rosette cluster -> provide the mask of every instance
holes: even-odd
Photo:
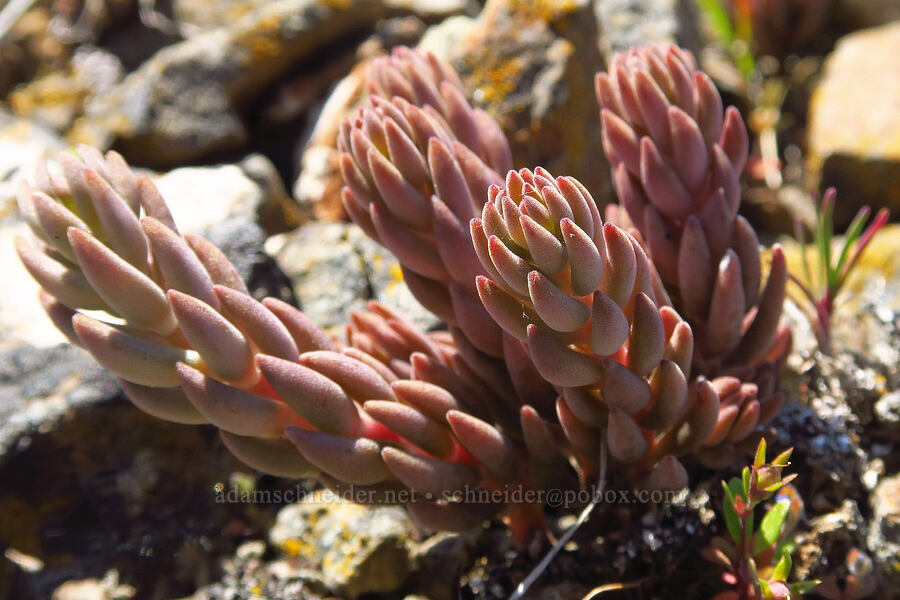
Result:
[[[469,220],[480,213],[488,186],[502,184],[502,176],[512,165],[508,142],[496,122],[482,110],[472,108],[462,94],[460,81],[452,69],[429,53],[420,54],[400,47],[389,56],[374,58],[368,76],[368,102],[342,124],[338,142],[341,153],[340,165],[345,184],[342,194],[347,213],[368,235],[392,252],[399,259],[404,280],[416,299],[448,324],[470,368],[488,381],[495,393],[514,404],[550,402],[552,394],[521,355],[505,355],[502,333],[478,300],[474,280],[485,272],[472,247],[468,229]]]
[[[734,106],[723,111],[722,101],[709,77],[698,70],[691,54],[673,46],[652,45],[617,54],[610,63],[609,72],[597,74],[596,87],[602,109],[604,144],[613,169],[616,190],[631,222],[641,235],[678,311],[691,323],[697,337],[698,365],[707,374],[718,366],[740,366],[760,363],[773,348],[785,291],[786,269],[781,248],[775,248],[767,282],[761,292],[762,272],[758,239],[751,225],[738,213],[741,197],[739,177],[747,158],[748,138],[743,121]]]
[[[656,451],[663,432],[684,422],[689,391],[685,374],[689,372],[693,347],[692,331],[669,306],[659,306],[667,301],[653,267],[637,240],[612,223],[603,223],[593,198],[577,180],[569,177],[554,178],[545,169],[509,171],[504,188],[491,187],[480,219],[471,221],[473,244],[489,275],[478,278],[479,296],[494,320],[526,350],[541,375],[561,392],[556,404],[557,417],[573,446],[588,459],[596,458],[599,429],[608,427],[610,452],[617,460],[637,466],[636,472],[645,475],[667,454]],[[686,484],[686,473],[672,456],[652,478],[675,488]]]

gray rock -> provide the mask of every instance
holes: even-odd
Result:
[[[299,306],[308,316],[324,328],[334,328],[347,323],[349,311],[363,309],[367,300],[376,299],[401,310],[425,329],[437,325],[437,319],[417,303],[401,280],[396,258],[365,236],[356,225],[344,223],[310,223],[291,233],[273,237],[266,244],[266,250],[290,280]]]
[[[283,554],[319,565],[326,586],[331,590],[353,598],[365,593],[385,593],[397,591],[406,579],[411,567],[410,546],[416,530],[408,514],[400,507],[367,507],[343,501],[333,494],[327,491],[314,493],[299,503],[282,509],[269,535],[269,542]]]
[[[883,580],[885,590],[900,590],[900,569],[896,558],[900,555],[900,475],[895,475],[882,480],[870,498],[873,513],[867,543],[868,548],[874,560],[876,568]]]
[[[693,2],[684,0],[595,0],[594,4],[601,30],[600,43],[607,60],[615,52],[649,43],[676,43],[695,52],[701,49],[698,34],[696,7]]]
[[[253,296],[259,299],[269,296],[278,298],[292,304],[296,303],[290,280],[281,270],[271,256],[266,253],[264,248],[267,238],[265,231],[253,221],[240,217],[236,217],[211,226],[203,231],[202,235],[216,245],[235,266]]]
[[[62,590],[68,592],[96,589],[97,582],[84,581],[115,568],[121,575],[121,582],[156,597],[177,597],[208,582],[218,556],[231,554],[236,542],[221,533],[228,523],[238,520],[250,529],[265,507],[218,503],[212,487],[242,466],[225,449],[212,428],[180,426],[157,420],[136,409],[121,396],[114,378],[95,364],[87,354],[69,345],[41,349],[25,346],[0,354],[0,515],[0,535],[5,547],[22,555],[16,562],[0,561],[0,586],[13,598],[48,598],[65,581],[76,580]]]
[[[85,138],[93,134],[95,145],[115,144],[131,161],[157,167],[170,166],[242,146],[248,135],[241,117],[241,109],[291,66],[314,56],[327,44],[373,25],[384,12],[383,4],[375,0],[352,0],[336,3],[319,0],[279,0],[249,14],[229,27],[211,30],[163,49],[129,76],[109,94],[89,104],[87,110],[89,124],[84,133]]]
[[[416,546],[413,557],[417,567],[415,589],[431,600],[453,600],[457,599],[460,574],[470,561],[472,538],[481,532],[465,534],[440,532],[431,536]]]
[[[238,216],[257,223],[259,214],[283,203],[286,197],[284,190],[278,186],[277,177],[269,160],[260,155],[252,155],[239,164],[229,164],[206,167],[182,167],[152,178],[154,182],[167,202],[181,233],[198,233],[216,224]]]
[[[30,435],[65,417],[69,410],[113,400],[120,392],[114,376],[102,369],[86,352],[65,343],[49,348],[37,348],[30,346],[21,346],[0,354],[0,456]]]

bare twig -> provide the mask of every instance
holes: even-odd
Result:
[[[648,577],[633,582],[623,583],[615,583],[602,585],[595,588],[588,593],[582,600],[592,600],[607,592],[613,591],[617,591],[635,588],[652,579]]]

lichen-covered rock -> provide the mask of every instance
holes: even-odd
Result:
[[[825,64],[825,73],[810,102],[808,136],[808,162],[812,176],[822,189],[835,186],[842,201],[837,202],[835,218],[838,223],[848,223],[860,205],[888,206],[896,213],[900,208],[900,112],[896,109],[900,101],[900,71],[896,67],[896,58],[900,50],[900,22],[858,32],[841,39]]]
[[[290,280],[299,306],[307,315],[323,328],[335,328],[346,323],[350,311],[363,308],[367,300],[376,299],[399,310],[425,329],[438,325],[438,320],[415,300],[404,283],[396,259],[386,250],[372,241],[354,224],[313,222],[291,233],[272,237],[266,244],[266,250]]]
[[[116,145],[131,162],[159,167],[171,166],[244,145],[248,136],[240,111],[277,77],[300,62],[316,55],[324,46],[372,26],[384,13],[384,5],[376,0],[349,0],[338,2],[323,0],[278,0],[240,19],[231,26],[210,30],[162,50],[123,80],[112,92],[88,104],[86,121],[70,133],[71,138],[102,147]]]
[[[321,570],[325,585],[331,590],[353,598],[365,593],[397,591],[405,581],[411,568],[410,545],[416,530],[408,514],[400,507],[367,507],[343,501],[333,494],[327,491],[314,493],[299,503],[282,509],[269,535],[270,542],[282,555],[317,565]]]
[[[529,0],[489,0],[469,31],[442,58],[449,60],[459,73],[474,105],[488,111],[500,124],[508,137],[517,165],[542,165],[551,172],[571,175],[583,183],[602,204],[608,197],[609,175],[601,143],[599,110],[593,93],[593,76],[604,65],[597,43],[597,25],[591,3],[586,0],[568,0],[564,2],[533,2]]]
[[[884,584],[883,590],[893,590],[895,594],[900,588],[900,475],[895,475],[881,481],[870,498],[873,514],[867,540],[867,544]]]
[[[53,16],[48,3],[39,3],[27,11],[14,22],[0,41],[0,96],[4,96],[19,83],[30,80],[41,70],[56,68],[63,66],[69,55],[68,49],[60,40],[49,31],[49,23]]]
[[[211,29],[230,25],[267,4],[269,0],[172,0],[172,12],[174,20],[181,26],[187,26],[194,31]]]
[[[90,98],[107,94],[123,76],[123,68],[118,58],[106,50],[86,45],[78,48],[66,68],[58,71],[53,71],[44,76],[18,88],[9,96],[9,104],[17,115],[35,120],[60,132],[64,132],[71,126],[75,119],[83,113],[85,104]]]

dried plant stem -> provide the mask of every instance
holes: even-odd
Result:
[[[652,579],[648,577],[633,582],[605,584],[592,589],[582,600],[592,600],[607,592],[624,590],[635,588]]]
[[[605,430],[601,430],[600,437],[600,465],[597,486],[591,503],[583,509],[577,520],[559,539],[556,543],[540,562],[518,586],[514,592],[508,600],[521,600],[527,591],[537,580],[564,546],[569,542],[579,528],[588,518],[602,498],[607,480],[607,448]]]

